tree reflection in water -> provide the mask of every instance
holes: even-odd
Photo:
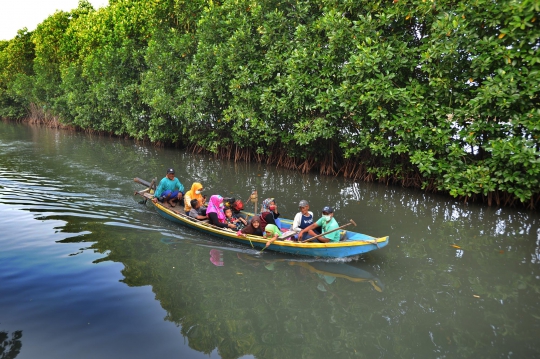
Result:
[[[224,358],[235,358],[250,354],[259,358],[321,356],[346,357],[360,349],[358,320],[369,306],[357,299],[364,297],[368,303],[375,301],[384,286],[379,279],[369,272],[349,263],[317,261],[273,254],[256,255],[251,249],[190,243],[168,238],[161,241],[179,249],[166,253],[160,249],[159,257],[152,254],[138,264],[148,264],[151,268],[138,267],[128,264],[124,273],[126,282],[131,285],[143,285],[142,280],[153,286],[156,297],[167,312],[166,319],[180,326],[182,335],[188,339],[190,348],[209,354],[217,348],[219,355]],[[322,346],[321,341],[331,344]]]
[[[21,339],[22,337],[22,330],[17,330],[12,333],[10,340],[8,332],[0,331],[0,359],[15,359],[18,355],[22,347]]]

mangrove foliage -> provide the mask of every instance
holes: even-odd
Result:
[[[474,1],[432,0],[221,0],[110,0],[109,6],[96,10],[85,0],[81,0],[78,8],[70,12],[59,11],[45,19],[34,31],[20,30],[16,38],[0,42],[0,117],[12,119],[31,118],[76,128],[147,140],[156,144],[182,146],[236,160],[259,161],[305,172],[315,170],[327,175],[340,175],[357,180],[378,181],[446,193],[464,200],[478,200],[497,205],[521,204],[534,209],[540,200],[540,56],[540,3],[535,0]]]

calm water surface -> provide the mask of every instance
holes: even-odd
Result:
[[[0,358],[445,358],[540,358],[540,233],[538,212],[467,205],[447,198],[399,188],[360,183],[314,174],[305,175],[257,164],[234,163],[172,149],[160,149],[123,140],[0,122]],[[140,204],[133,191],[143,189],[132,178],[160,179],[171,165],[186,188],[194,181],[201,181],[209,193],[246,199],[252,188],[258,188],[260,198],[275,197],[283,217],[293,218],[299,199],[308,199],[317,216],[323,205],[334,205],[338,222],[355,221],[357,231],[376,236],[390,235],[390,244],[379,251],[346,260],[315,260],[256,251],[210,237],[162,219],[149,205]]]

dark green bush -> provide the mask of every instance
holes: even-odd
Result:
[[[161,143],[191,146],[238,159],[255,159],[306,171],[316,168],[322,173],[415,186],[467,199],[478,197],[497,204],[525,203],[532,208],[540,197],[540,150],[539,61],[540,35],[538,2],[530,0],[499,2],[480,0],[465,2],[446,1],[330,1],[194,1],[172,0],[156,2],[128,0],[110,2],[109,6],[96,11],[84,0],[70,13],[59,12],[46,19],[33,33],[21,32],[15,39],[0,43],[0,116],[14,118],[23,117],[30,102],[58,115],[65,124]]]

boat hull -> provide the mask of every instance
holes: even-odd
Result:
[[[377,238],[354,232],[347,232],[347,239],[336,243],[306,243],[276,240],[265,250],[269,250],[293,255],[326,258],[339,258],[355,256],[385,247],[388,243],[388,236]],[[160,203],[155,203],[151,202],[162,217],[168,220],[211,235],[262,250],[266,246],[267,239],[263,237],[248,235],[245,237],[237,236],[235,232],[230,230],[222,229],[216,227],[189,217],[172,209],[167,208]],[[289,227],[293,221],[282,219],[281,221],[284,227]]]

